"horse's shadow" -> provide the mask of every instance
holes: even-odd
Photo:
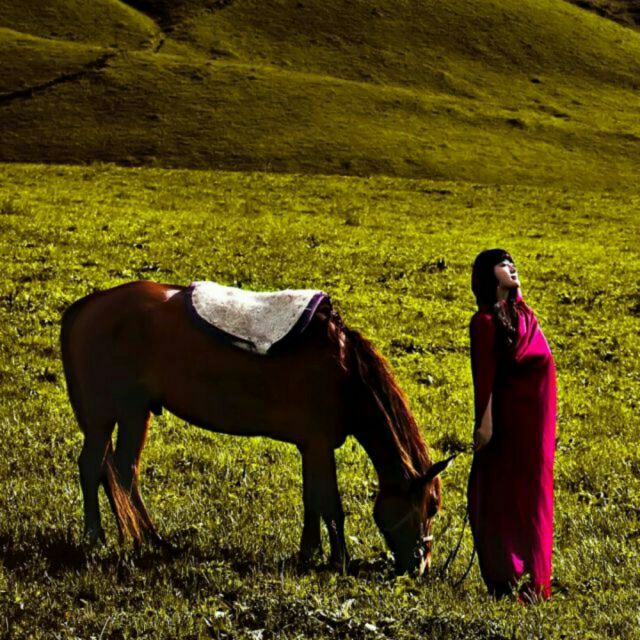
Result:
[[[53,534],[49,535],[43,532],[37,532],[31,539],[23,540],[17,540],[6,534],[0,536],[0,560],[7,570],[16,573],[24,573],[38,556],[43,557],[47,565],[47,571],[51,574],[58,573],[62,570],[82,568],[87,562],[87,553],[83,545],[64,534]]]
[[[155,548],[143,548],[137,551],[121,546],[90,546],[68,534],[58,533],[37,532],[28,538],[17,540],[8,535],[0,535],[0,561],[8,571],[19,575],[27,573],[40,559],[44,559],[46,572],[53,577],[69,571],[87,569],[99,567],[103,569],[117,568],[119,574],[125,565],[146,567],[160,560],[166,561],[172,559],[167,553]]]
[[[340,569],[333,563],[322,558],[316,558],[311,561],[301,561],[297,554],[280,559],[267,560],[251,555],[242,555],[241,551],[236,548],[220,547],[209,547],[205,549],[200,545],[193,545],[189,539],[179,536],[181,540],[180,544],[173,543],[166,552],[168,556],[174,559],[184,557],[192,558],[196,563],[223,562],[243,578],[258,573],[281,575],[285,573],[292,575],[306,575],[312,573],[339,573],[345,576],[351,576],[363,579],[392,579],[395,575],[393,564],[384,554],[374,559],[352,559],[347,566]]]
[[[149,570],[161,564],[169,565],[187,559],[195,565],[221,561],[240,576],[245,577],[259,573],[279,575],[284,573],[304,575],[311,573],[337,572],[335,566],[320,559],[311,562],[301,562],[296,555],[277,560],[258,559],[252,555],[243,555],[241,550],[224,547],[210,547],[206,549],[196,543],[186,533],[179,533],[173,542],[165,542],[161,545],[146,543],[137,549],[126,545],[91,547],[67,533],[56,533],[36,532],[30,540],[17,540],[7,535],[0,535],[0,561],[8,571],[18,574],[27,573],[38,556],[45,560],[47,574],[54,576],[73,570],[89,569],[99,567],[106,571],[115,569],[118,575],[122,577],[134,570]],[[372,560],[353,559],[342,573],[362,579],[387,579],[393,575],[392,565],[385,557]]]

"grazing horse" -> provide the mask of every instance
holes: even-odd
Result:
[[[269,437],[297,445],[302,456],[304,519],[299,557],[305,561],[321,550],[321,517],[328,528],[333,566],[344,569],[348,559],[344,535],[344,516],[337,485],[334,450],[343,444],[348,434],[356,437],[371,459],[380,480],[373,516],[395,558],[397,571],[421,574],[431,564],[432,521],[441,504],[439,474],[449,461],[433,464],[410,409],[385,360],[367,339],[342,324],[338,315],[325,303],[316,313],[304,333],[268,356],[253,354],[216,339],[196,325],[189,312],[187,287],[140,281],[92,294],[73,303],[62,317],[61,347],[69,397],[85,439],[78,462],[84,502],[84,533],[90,543],[105,539],[99,514],[98,489],[103,485],[117,521],[120,537],[130,535],[138,545],[143,534],[156,541],[161,542],[139,492],[139,463],[152,413],[159,414],[163,408],[193,424],[220,433]],[[117,445],[114,450],[111,437],[117,422]]]

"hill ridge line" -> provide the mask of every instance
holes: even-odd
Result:
[[[108,52],[103,54],[96,59],[84,65],[79,69],[73,72],[62,74],[46,82],[9,92],[0,93],[0,106],[5,106],[17,100],[24,99],[29,99],[36,95],[61,84],[73,82],[95,71],[100,71],[104,69],[110,61],[119,54],[116,52]]]

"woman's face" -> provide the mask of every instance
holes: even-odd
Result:
[[[504,289],[511,289],[518,288],[520,284],[516,268],[512,261],[505,259],[494,267],[494,273],[498,283],[498,286]]]

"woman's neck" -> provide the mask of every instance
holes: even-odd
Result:
[[[519,287],[514,291],[513,289],[500,286],[498,286],[496,292],[496,301],[499,302],[507,299],[512,296],[514,300],[518,300],[522,297]],[[512,294],[512,290],[514,293]]]

